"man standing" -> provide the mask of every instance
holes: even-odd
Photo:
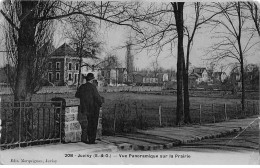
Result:
[[[99,115],[99,111],[102,104],[102,98],[99,94],[96,87],[93,83],[94,78],[94,74],[92,73],[88,73],[86,77],[86,83],[81,85],[77,90],[75,97],[80,98],[80,107],[78,115],[78,119],[82,129],[81,141],[85,143],[92,144],[96,143],[95,142],[97,129]]]

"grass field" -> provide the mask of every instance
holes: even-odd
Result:
[[[112,93],[99,93],[105,98],[105,102],[103,105],[103,133],[108,134],[127,132],[132,132],[138,129],[145,129],[153,127],[166,126],[174,126],[175,121],[176,105],[177,97],[173,95],[146,94],[142,94],[126,92],[114,92]],[[240,99],[229,99],[221,97],[190,97],[190,112],[193,123],[200,123],[200,124],[224,121],[226,119],[241,118],[255,114],[258,112],[258,100],[247,100],[246,106],[247,108],[246,113],[242,113],[240,105]],[[32,99],[32,101],[50,101],[52,97],[74,98],[74,93],[67,93],[65,94],[41,94],[35,95]],[[5,101],[11,100],[11,96],[4,96],[1,98]],[[161,124],[159,117],[159,106],[161,106]]]
[[[106,128],[109,135],[112,132],[116,133],[125,132],[129,132],[133,131],[137,128],[141,129],[145,129],[153,127],[166,126],[175,126],[175,121],[176,105],[177,97],[173,95],[162,95],[146,94],[124,93],[102,93],[102,96],[104,96],[106,101],[103,107],[104,114],[103,117],[104,122],[103,123],[105,127],[104,130],[106,134]],[[203,124],[223,121],[227,119],[241,118],[255,114],[258,112],[258,107],[257,100],[250,100],[246,105],[247,109],[246,113],[242,113],[239,99],[225,99],[221,98],[201,97],[190,97],[190,112],[193,123],[199,123]],[[159,117],[159,106],[161,106],[161,124]]]

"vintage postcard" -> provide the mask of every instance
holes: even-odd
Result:
[[[171,1],[167,0],[135,1],[103,1],[35,0],[30,1],[20,0],[0,0],[0,158],[0,164],[5,165],[224,165],[256,165],[260,164],[259,149],[259,100],[260,30],[260,4],[256,1]]]

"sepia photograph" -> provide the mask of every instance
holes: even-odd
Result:
[[[114,1],[86,0],[0,0],[0,165],[7,165],[256,165],[260,165],[259,132],[259,77],[260,55],[260,1],[246,1],[231,0],[227,1],[199,0],[190,1],[162,0],[120,0]]]

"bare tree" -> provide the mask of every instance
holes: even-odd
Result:
[[[37,30],[38,24],[45,21],[50,21],[56,19],[60,19],[74,15],[78,14],[87,17],[89,17],[108,22],[112,24],[128,26],[137,31],[139,29],[132,23],[136,20],[132,16],[137,8],[140,6],[138,2],[104,2],[77,1],[79,2],[63,1],[40,0],[34,1],[6,1],[4,3],[5,10],[0,11],[14,32],[17,36],[16,40],[14,40],[16,46],[17,62],[14,97],[15,100],[23,100],[28,99],[28,90],[29,70],[28,65],[32,64],[31,58],[36,54],[37,48],[34,41]],[[16,10],[11,16],[9,15],[12,10]]]
[[[253,21],[255,26],[254,30],[258,33],[259,37],[260,35],[260,12],[256,3],[252,2],[243,2],[243,4],[246,8],[247,9],[249,10],[250,15],[249,19],[250,17]]]
[[[245,98],[244,69],[245,55],[258,43],[253,43],[253,39],[254,35],[252,33],[245,31],[248,29],[247,25],[247,20],[245,16],[245,12],[242,8],[240,2],[234,2],[230,3],[214,3],[215,10],[223,11],[222,14],[223,19],[216,20],[214,21],[215,25],[215,34],[214,38],[220,40],[213,44],[209,50],[209,52],[212,56],[215,61],[220,61],[224,59],[230,59],[228,58],[234,59],[238,61],[240,66],[241,81],[242,85],[242,95],[241,100],[242,110],[245,111]]]
[[[176,23],[178,37],[178,41],[177,60],[177,98],[176,117],[176,125],[179,125],[181,121],[181,116],[183,112],[183,92],[182,94],[183,88],[183,71],[184,65],[183,67],[184,61],[184,56],[183,39],[184,35],[183,31],[184,29],[183,10],[184,6],[184,2],[175,2],[170,4],[172,4],[172,5],[175,18],[177,25]]]
[[[5,1],[4,8],[1,12],[6,19],[7,23],[5,27],[5,38],[7,51],[8,63],[15,67],[15,70],[11,76],[14,78],[9,80],[14,93],[14,100],[21,100],[30,99],[32,94],[38,91],[41,87],[43,83],[43,79],[46,74],[45,72],[46,66],[46,62],[48,54],[51,48],[51,43],[53,30],[52,25],[52,21],[36,21],[33,19],[40,17],[50,15],[55,11],[51,8],[56,2],[40,1]]]
[[[37,22],[32,19],[53,13],[54,12],[51,7],[55,2],[40,1],[42,2],[30,1],[5,1],[4,8],[1,12],[6,19],[7,23],[4,30],[5,36],[5,43],[7,51],[7,60],[10,65],[14,66],[14,69],[8,72],[9,73],[9,81],[14,94],[14,100],[31,100],[33,94],[35,93],[42,87],[44,80],[43,80],[46,75],[46,64],[51,47],[52,36],[53,32],[52,25],[52,21],[41,21]],[[13,115],[13,137],[15,141],[18,140],[18,136],[19,120],[21,114],[16,110]],[[19,106],[19,104],[15,103],[14,106]]]
[[[66,19],[68,21],[65,23],[69,23],[69,26],[66,31],[66,37],[70,40],[70,44],[75,46],[76,44],[76,49],[78,57],[80,58],[79,61],[79,67],[88,66],[92,66],[86,63],[82,66],[82,59],[85,58],[95,58],[96,53],[99,53],[101,49],[101,43],[98,39],[98,34],[96,31],[96,22],[92,21],[90,17],[79,15],[74,15],[72,16],[71,16]],[[79,68],[79,71],[78,86],[80,85],[81,77],[81,68]]]
[[[193,7],[194,9],[194,17],[192,16],[191,15],[192,21],[191,23],[185,23],[184,29],[185,33],[186,38],[187,36],[186,56],[186,63],[184,60],[183,64],[184,68],[183,75],[183,79],[184,99],[184,123],[191,123],[190,111],[189,106],[190,108],[189,95],[189,73],[190,55],[193,43],[194,43],[194,38],[197,33],[202,26],[212,20],[213,18],[222,13],[222,11],[219,11],[212,14],[207,11],[211,8],[211,4],[205,4],[198,2],[194,2],[189,8]]]
[[[154,74],[154,77],[156,77],[159,72],[160,68],[159,66],[158,59],[154,60],[156,61],[151,62],[151,65],[150,65],[152,73]]]
[[[184,39],[183,41],[187,44],[186,49],[186,64],[185,62],[185,58],[180,58],[181,52],[179,53],[180,48],[178,48],[177,58],[179,62],[181,61],[183,65],[182,69],[177,65],[177,72],[182,71],[183,81],[182,86],[183,84],[184,95],[179,97],[183,97],[184,103],[184,109],[179,113],[184,114],[184,123],[191,123],[190,111],[189,109],[190,105],[189,100],[188,80],[189,60],[191,49],[194,42],[194,37],[195,35],[203,25],[207,23],[216,16],[222,12],[220,11],[212,13],[208,11],[212,8],[211,4],[198,3],[185,3],[184,9],[186,8],[190,10],[194,8],[194,12],[189,12],[193,14],[189,22],[188,19],[178,22],[176,16],[180,15],[181,12],[183,16],[183,10],[179,13],[174,11],[178,10],[178,5],[175,6],[174,3],[163,3],[159,8],[157,3],[157,5],[155,8],[151,3],[150,7],[148,4],[147,12],[143,12],[146,14],[146,18],[145,23],[153,28],[142,27],[144,34],[138,34],[137,43],[143,48],[147,48],[151,47],[157,51],[157,57],[165,46],[170,45],[172,51],[175,46],[176,42],[178,38],[178,47],[179,45],[179,37],[182,38],[178,32],[178,26],[183,25]],[[182,43],[182,48],[185,47]],[[181,99],[177,104],[182,101]]]
[[[108,53],[106,57],[100,62],[95,65],[95,66],[99,66],[100,68],[107,69],[113,69],[119,67],[123,66],[122,65],[118,59],[118,56],[112,53]]]

